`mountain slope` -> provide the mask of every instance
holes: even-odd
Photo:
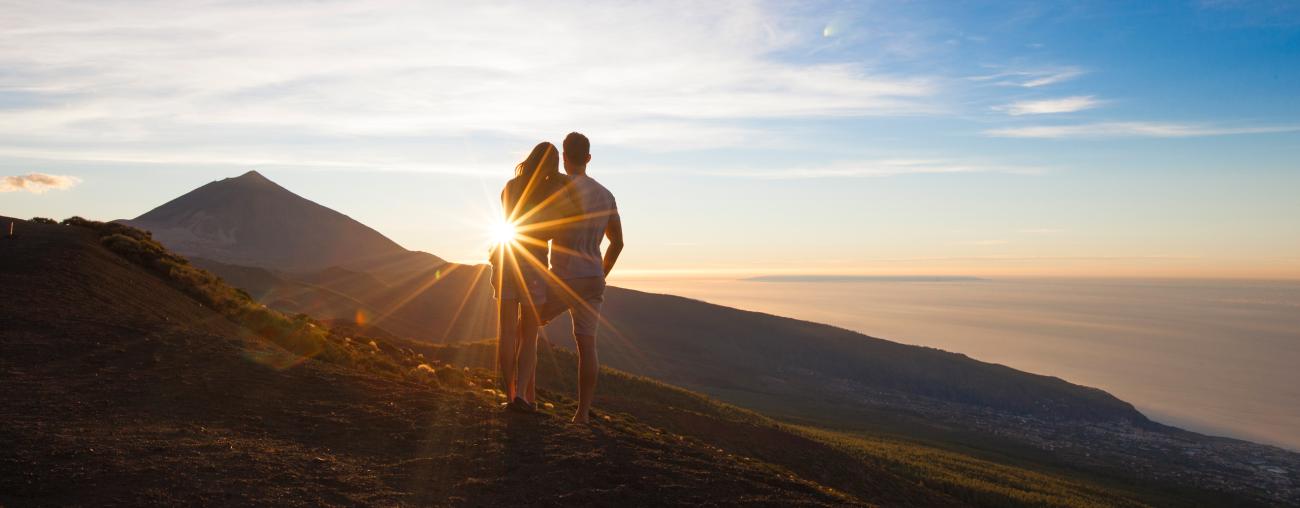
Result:
[[[429,253],[406,250],[374,230],[342,214],[294,194],[253,170],[241,176],[208,183],[136,218],[117,222],[150,231],[155,239],[172,250],[195,259],[197,265],[214,270],[277,309],[293,313],[305,313],[321,319],[365,319],[401,334],[439,342],[485,339],[494,335],[490,285],[484,267],[448,263]]]
[[[312,270],[347,264],[407,252],[402,247],[378,232],[340,213],[294,194],[253,170],[240,176],[209,183],[124,223],[151,231],[156,239],[182,255],[196,255],[227,263],[295,270]]]
[[[893,395],[925,398],[1048,419],[1096,421],[1125,421],[1142,426],[1151,423],[1130,405],[1101,390],[1072,384],[1057,378],[1026,373],[1005,366],[976,361],[961,354],[881,340],[837,327],[715,305],[670,295],[659,295],[619,288],[609,288],[603,310],[609,322],[602,329],[602,356],[618,368],[683,385],[718,391],[738,391],[807,400],[817,396],[796,388],[799,384],[835,384],[847,390],[862,388],[882,397]],[[550,335],[563,338],[569,334],[567,319],[560,319],[549,328]],[[828,388],[819,392],[828,398],[836,398],[842,391]]]
[[[610,287],[606,295],[600,332],[600,357],[605,365],[681,386],[786,421],[833,431],[856,448],[859,438],[900,437],[1009,463],[1030,462],[1035,468],[1060,466],[1160,488],[1181,499],[1207,499],[1201,489],[1210,488],[1272,503],[1293,503],[1300,499],[1300,455],[1272,446],[1198,434],[1150,421],[1131,405],[1104,391],[977,360],[955,353],[886,341],[836,327],[715,305],[680,297]],[[560,347],[573,348],[568,319],[563,318],[547,327],[546,336]]]
[[[893,505],[956,505],[949,496],[914,485],[876,467],[858,472],[871,481],[856,488],[864,497],[843,493],[773,463],[725,451],[686,428],[667,431],[625,413],[602,413],[601,423],[590,427],[568,425],[562,416],[572,401],[555,399],[559,408],[534,417],[502,413],[484,372],[427,360],[435,369],[404,369],[413,362],[426,361],[401,343],[371,342],[329,334],[325,348],[343,355],[300,357],[191,297],[188,282],[143,256],[132,263],[105,247],[114,241],[82,227],[19,223],[19,237],[0,241],[0,385],[0,412],[6,420],[0,438],[0,502],[6,505],[95,503],[109,505],[176,504],[374,505],[417,504],[480,506],[586,504],[634,506],[729,504],[839,506],[878,502]],[[808,463],[846,459],[831,449],[804,451]],[[742,417],[701,416],[716,425],[759,427]]]
[[[451,263],[430,266],[384,280],[370,272],[337,267],[316,271],[294,273],[256,267],[233,265],[202,258],[193,258],[196,266],[211,271],[270,307],[293,314],[303,313],[322,320],[351,322],[362,327],[379,327],[406,336],[439,343],[481,340],[495,335],[495,308],[491,295],[489,272],[485,265],[474,266]]]
[[[682,298],[611,288],[606,297],[605,316],[609,324],[601,330],[601,357],[608,365],[683,386],[780,419],[845,433],[852,442],[861,433],[904,437],[986,457],[1085,469],[1129,481],[1175,485],[1174,490],[1207,486],[1275,501],[1300,498],[1300,455],[1241,441],[1207,437],[1150,422],[1132,406],[1100,390],[932,349],[898,344],[833,327],[713,305]],[[273,290],[259,296],[260,301],[288,311],[306,313],[363,333],[388,334],[443,343],[492,337],[493,308],[483,267],[442,268],[411,262],[400,255],[383,263],[312,273],[252,270],[234,265],[208,266],[231,281],[241,277]],[[547,328],[554,343],[570,348],[566,318]]]

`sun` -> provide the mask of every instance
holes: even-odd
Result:
[[[490,227],[489,232],[489,237],[492,243],[497,245],[510,243],[516,240],[518,233],[514,224],[504,220],[495,221]]]

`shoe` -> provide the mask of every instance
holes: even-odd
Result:
[[[508,404],[507,409],[517,412],[526,413],[536,413],[537,411],[535,405],[529,403],[520,397],[516,397]]]

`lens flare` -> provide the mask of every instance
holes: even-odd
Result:
[[[517,239],[518,233],[517,229],[513,223],[502,220],[491,225],[489,232],[489,236],[493,244],[505,244],[513,242]]]

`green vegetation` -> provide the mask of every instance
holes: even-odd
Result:
[[[171,252],[152,237],[151,233],[123,224],[94,221],[72,216],[60,224],[86,229],[94,233],[101,245],[122,258],[145,269],[178,290],[252,332],[257,336],[281,347],[293,355],[266,355],[260,360],[272,366],[285,367],[307,358],[442,387],[473,388],[485,382],[490,373],[481,371],[472,374],[438,364],[417,351],[423,343],[391,338],[365,337],[358,334],[345,334],[346,327],[336,330],[304,314],[288,315],[259,303],[245,291],[229,285],[219,277],[193,265],[184,257]]]
[[[100,222],[73,217],[62,221],[63,225],[83,228],[92,231],[104,247],[123,258],[146,269],[180,291],[259,336],[298,356],[334,363],[362,367],[368,370],[403,373],[407,370],[385,355],[381,355],[368,346],[358,346],[350,339],[332,334],[329,329],[304,314],[289,316],[258,303],[246,292],[232,287],[211,273],[191,265],[187,259],[171,252],[152,238],[149,232],[121,224]]]
[[[979,506],[1058,506],[1079,507],[1102,506],[1146,506],[1133,495],[1123,494],[1096,484],[986,460],[937,448],[876,436],[838,432],[812,427],[788,426],[793,430],[846,451],[865,462],[876,464],[925,486],[942,491],[964,502]]]
[[[93,232],[105,248],[134,264],[143,267],[175,288],[262,338],[292,353],[293,357],[263,358],[269,365],[286,366],[307,358],[402,378],[407,380],[447,387],[475,387],[475,383],[462,371],[430,366],[424,356],[416,351],[418,344],[406,341],[343,334],[304,314],[289,316],[257,302],[245,291],[228,285],[220,278],[207,271],[192,265],[187,259],[171,252],[154,239],[150,233],[127,225],[87,220],[79,217],[63,220],[62,225],[84,228]]]

